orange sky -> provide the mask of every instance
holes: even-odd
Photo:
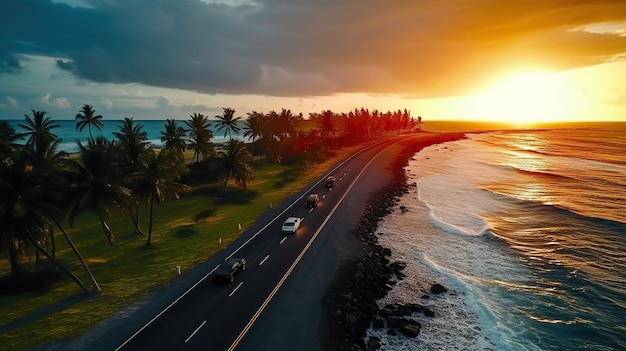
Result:
[[[626,2],[613,0],[565,1],[436,0],[396,0],[392,4],[375,0],[296,2],[285,0],[216,0],[104,2],[87,0],[8,0],[0,3],[0,42],[7,44],[0,48],[0,119],[19,118],[32,109],[46,110],[54,118],[72,118],[84,103],[92,104],[106,118],[186,118],[190,113],[220,114],[223,107],[233,107],[239,116],[253,110],[264,112],[286,108],[305,115],[325,109],[342,112],[361,107],[386,111],[406,108],[426,119],[461,119],[509,121],[513,123],[554,120],[626,120]],[[21,15],[31,18],[28,31],[24,29]]]

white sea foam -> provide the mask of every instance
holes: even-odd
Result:
[[[496,157],[480,148],[476,148],[477,141],[465,140],[456,142],[447,143],[445,147],[439,145],[426,148],[420,152],[414,160],[410,162],[407,168],[410,183],[417,183],[418,197],[429,209],[429,215],[435,224],[450,232],[467,235],[482,235],[488,228],[488,224],[482,216],[483,213],[503,209],[507,205],[495,198],[493,194],[481,188],[481,183],[488,179],[494,182],[511,176],[513,172],[509,170],[500,170],[476,159],[488,159]],[[481,157],[476,157],[475,153],[482,153]]]
[[[413,318],[423,324],[420,335],[413,339],[401,335],[389,336],[385,330],[368,329],[368,335],[380,337],[384,350],[504,350],[512,342],[503,335],[514,335],[515,331],[509,330],[508,324],[499,325],[498,313],[507,314],[491,300],[505,289],[527,286],[529,272],[509,250],[505,244],[489,232],[488,223],[482,218],[481,213],[508,206],[486,191],[478,188],[480,177],[475,177],[476,172],[485,175],[489,168],[463,157],[462,151],[472,148],[455,142],[444,148],[440,146],[428,148],[417,154],[407,168],[410,183],[415,182],[417,188],[405,195],[399,202],[407,211],[395,211],[379,223],[379,242],[392,250],[392,260],[400,260],[407,264],[404,272],[408,277],[400,280],[386,297],[378,302],[381,307],[389,303],[419,303],[435,311],[435,318],[429,318],[422,314],[414,314]],[[451,292],[437,296],[429,293],[430,286],[436,282],[448,287]],[[514,347],[518,349],[534,349],[530,347]],[[421,297],[426,294],[430,295],[429,300]],[[458,158],[464,158],[462,165]]]
[[[422,323],[421,335],[413,339],[400,335],[388,336],[385,330],[368,330],[368,335],[378,336],[382,341],[384,350],[504,350],[625,349],[623,308],[624,304],[623,281],[619,272],[623,266],[623,173],[623,136],[607,150],[604,134],[598,136],[589,131],[589,140],[561,141],[561,132],[508,134],[502,138],[486,134],[479,138],[448,143],[427,148],[418,153],[406,168],[409,184],[415,184],[399,201],[406,211],[397,210],[379,223],[379,242],[393,252],[391,259],[406,262],[406,275],[379,304],[396,303],[421,303],[436,313],[433,319],[417,313],[414,317]],[[429,293],[430,285],[436,282],[448,287],[449,292],[438,296]],[[616,222],[595,220],[597,218],[609,219]]]

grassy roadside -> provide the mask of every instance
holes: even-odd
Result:
[[[44,341],[66,340],[77,338],[91,328],[123,308],[131,305],[159,286],[170,282],[175,276],[175,266],[180,266],[183,271],[190,269],[227,245],[240,235],[239,224],[244,231],[263,213],[270,210],[268,204],[277,204],[286,197],[299,191],[313,180],[321,176],[334,164],[363,146],[356,146],[336,151],[335,156],[308,168],[301,176],[282,187],[278,188],[274,184],[284,181],[282,175],[289,167],[267,163],[257,163],[254,168],[256,177],[249,187],[257,194],[246,204],[222,204],[198,190],[177,201],[171,200],[155,208],[152,247],[145,247],[146,237],[137,237],[134,233],[132,223],[128,217],[116,217],[109,222],[116,236],[116,245],[109,246],[97,221],[91,216],[81,216],[73,226],[66,229],[87,261],[103,290],[101,294],[85,297],[76,284],[68,279],[61,280],[43,292],[0,297],[0,344],[12,350],[27,350]],[[57,235],[57,256],[88,284],[87,278],[67,244]],[[201,210],[218,209],[214,214],[198,222],[193,219]],[[148,231],[147,211],[142,210],[141,229]],[[8,271],[8,262],[0,260],[0,272]]]

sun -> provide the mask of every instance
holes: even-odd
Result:
[[[537,72],[524,72],[510,75],[495,84],[487,92],[474,96],[471,103],[474,115],[478,116],[482,119],[510,123],[516,125],[524,125],[537,123],[567,120],[572,115],[573,98],[566,80],[556,74]]]

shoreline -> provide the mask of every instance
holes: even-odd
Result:
[[[425,147],[465,138],[466,132],[445,132],[426,135],[417,135],[418,137],[402,142],[402,148],[395,153],[387,163],[391,173],[388,185],[371,193],[368,199],[366,208],[351,233],[361,241],[363,248],[360,258],[341,265],[336,272],[321,302],[321,317],[318,329],[322,346],[326,350],[364,350],[370,348],[365,343],[366,331],[378,317],[379,308],[376,302],[386,296],[394,284],[393,277],[402,278],[403,262],[390,262],[391,250],[379,244],[376,234],[379,220],[391,213],[401,196],[409,190],[405,170],[410,158]]]

